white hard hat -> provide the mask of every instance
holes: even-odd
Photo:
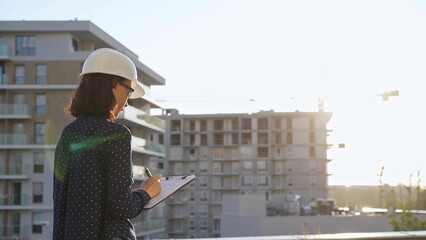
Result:
[[[143,85],[138,81],[137,75],[137,71],[135,65],[130,58],[119,52],[113,49],[107,48],[102,48],[94,51],[90,54],[84,63],[80,76],[80,80],[85,74],[94,73],[101,73],[119,76],[129,80],[131,80],[131,86],[135,91],[131,94],[130,98],[133,99],[142,97],[145,93]]]

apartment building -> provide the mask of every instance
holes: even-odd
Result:
[[[167,227],[168,238],[189,238],[220,237],[221,228],[222,200],[222,195],[251,195],[255,194],[263,196],[267,204],[271,204],[285,196],[299,195],[301,202],[307,203],[315,199],[327,199],[328,178],[327,165],[327,149],[331,146],[326,143],[329,130],[325,127],[333,114],[321,111],[316,112],[283,112],[265,111],[249,114],[219,114],[181,115],[176,111],[168,111],[170,113],[161,117],[166,120],[166,134],[163,139],[166,147],[166,159],[164,167],[166,174],[171,175],[194,174],[198,176],[195,182],[174,194],[168,201],[167,207],[168,217]],[[265,208],[265,205],[259,205],[258,208]]]
[[[76,87],[83,62],[93,50],[105,47],[113,48],[129,56],[135,63],[140,81],[146,86],[147,94],[141,99],[131,100],[119,119],[131,129],[135,184],[139,185],[145,177],[143,171],[145,165],[157,169],[165,155],[165,147],[157,143],[156,135],[165,133],[165,121],[150,114],[150,109],[162,107],[150,98],[150,87],[154,85],[165,85],[165,79],[138,60],[138,56],[119,42],[89,21],[0,21],[0,239],[50,239],[53,220],[53,177],[52,173],[54,152],[55,147],[64,126],[73,120],[63,110],[70,100],[69,96]],[[133,221],[139,238],[161,237],[165,228],[162,208],[160,207],[143,213]]]

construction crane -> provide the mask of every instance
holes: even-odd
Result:
[[[399,90],[391,90],[393,91],[385,92],[384,92],[376,96],[382,97],[383,102],[384,101],[388,101],[389,97],[394,96],[399,96]]]

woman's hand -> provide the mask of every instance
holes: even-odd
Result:
[[[161,176],[161,174],[157,174],[147,179],[141,184],[141,188],[149,194],[151,198],[156,197],[154,196],[158,195],[161,190],[160,180]]]

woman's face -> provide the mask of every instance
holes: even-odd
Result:
[[[131,85],[131,81],[126,79],[127,80],[122,80],[117,82],[116,86],[113,89],[112,88],[116,103],[116,110],[117,112],[113,114],[116,116],[128,105],[127,102],[128,99],[134,90],[130,87]]]

